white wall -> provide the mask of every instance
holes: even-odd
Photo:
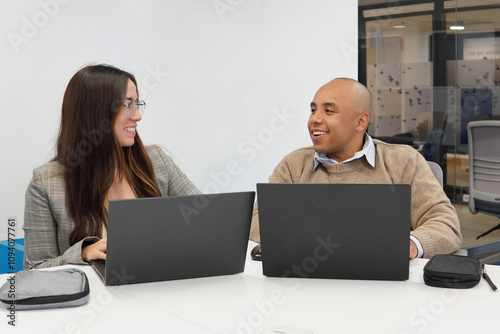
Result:
[[[137,128],[146,144],[157,143],[165,147],[182,169],[203,192],[221,192],[254,190],[256,182],[266,182],[274,167],[285,154],[297,148],[310,144],[306,128],[310,100],[320,85],[337,76],[357,77],[357,1],[323,0],[154,0],[144,1],[122,0],[49,0],[9,1],[1,0],[2,22],[0,26],[0,81],[2,121],[0,216],[0,240],[5,239],[7,232],[7,217],[18,217],[17,237],[22,237],[24,196],[33,168],[53,158],[63,93],[71,76],[85,64],[108,63],[132,72],[138,79],[141,96],[147,103],[146,115]],[[232,175],[226,171],[229,163]]]

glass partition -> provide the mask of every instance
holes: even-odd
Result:
[[[411,145],[428,160],[437,162],[443,170],[445,191],[456,207],[461,219],[471,215],[467,207],[469,191],[467,125],[470,121],[500,119],[500,0],[404,1],[359,0],[359,57],[358,80],[369,88],[373,96],[373,113],[368,133],[374,137],[389,142]],[[498,218],[492,217],[491,225],[498,224]]]

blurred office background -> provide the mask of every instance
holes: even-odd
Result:
[[[482,214],[473,215],[468,211],[469,190],[467,125],[470,121],[500,119],[500,0],[465,0],[401,1],[359,0],[358,23],[359,42],[358,77],[372,91],[374,113],[369,131],[372,136],[388,141],[409,144],[420,150],[427,160],[436,161],[443,169],[445,191],[456,207],[461,221],[464,238],[464,247],[500,239],[500,230],[476,241],[476,236],[499,223],[499,218]]]

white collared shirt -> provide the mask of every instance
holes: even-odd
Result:
[[[375,157],[376,151],[375,146],[371,137],[367,134],[365,134],[365,138],[363,148],[359,151],[355,153],[353,157],[341,162],[340,163],[344,163],[358,159],[366,155],[367,162],[373,167],[375,167]],[[315,152],[313,171],[316,170],[320,163],[332,163],[336,164],[340,162],[329,158],[326,153],[321,153]]]

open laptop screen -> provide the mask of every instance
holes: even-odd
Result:
[[[255,192],[237,192],[206,195],[133,199],[125,200],[113,200],[109,202],[108,224],[107,257],[105,268],[105,284],[116,285],[231,274],[242,272],[244,268]]]
[[[410,185],[344,184],[257,184],[257,192],[262,250],[263,271],[264,275],[278,277],[298,277],[390,280],[404,280],[408,278],[409,270],[410,199],[411,191]]]

